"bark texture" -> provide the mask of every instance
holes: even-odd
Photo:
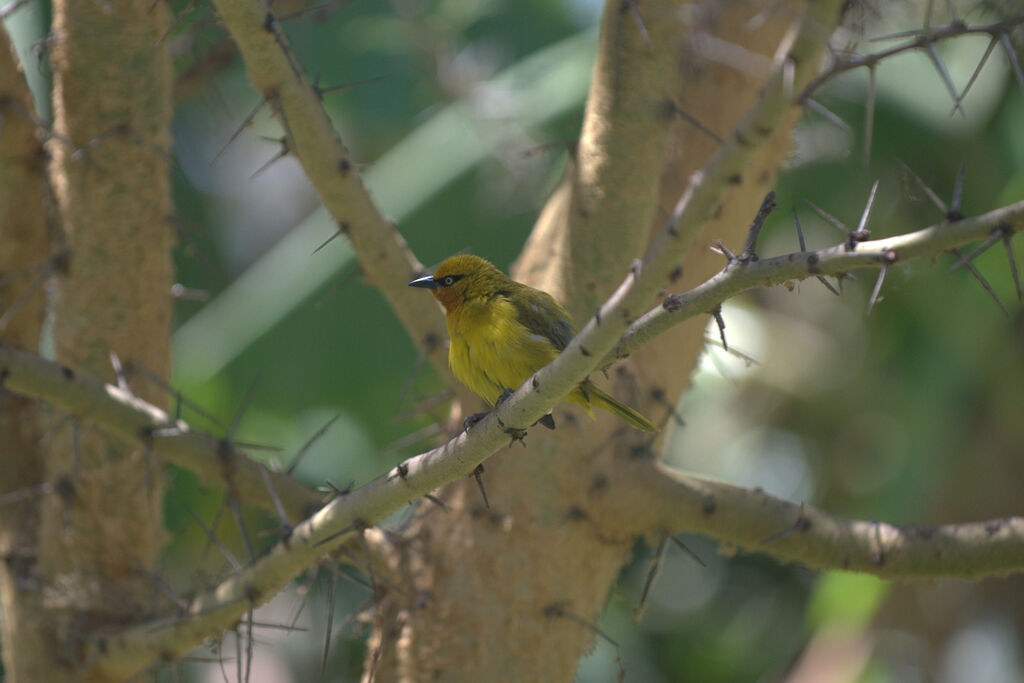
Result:
[[[159,41],[167,26],[167,7],[144,0],[121,0],[111,3],[82,0],[60,0],[54,4],[54,138],[50,140],[51,178],[69,248],[69,268],[57,278],[54,330],[56,357],[73,371],[82,370],[112,383],[124,382],[141,397],[162,406],[166,400],[156,389],[114,373],[112,353],[127,367],[142,366],[159,376],[168,376],[171,284],[168,171],[171,71],[166,46]],[[39,575],[53,638],[45,655],[55,666],[83,672],[89,666],[80,660],[83,639],[130,624],[166,607],[150,573],[163,540],[160,466],[144,449],[124,442],[74,418],[54,426],[45,463],[45,480],[58,483],[58,494],[45,498],[41,519]],[[79,680],[122,680],[126,672],[92,670]]]
[[[45,159],[39,133],[33,121],[34,105],[5,29],[0,28],[0,219],[0,343],[36,353],[45,312],[45,286],[52,268],[49,262],[49,239],[46,222],[48,193],[45,184]],[[39,514],[43,476],[40,441],[43,432],[38,403],[4,392],[0,381],[0,497],[6,501],[0,508],[0,619],[2,624],[4,667],[10,681],[44,680],[36,658],[24,654],[44,652],[48,638],[37,615],[42,614],[42,596],[34,574],[38,553]]]
[[[771,12],[759,3],[734,1],[702,3],[692,16],[699,38],[689,42],[681,58],[685,81],[678,100],[681,109],[724,139],[755,102],[768,65],[804,3],[778,3]],[[709,249],[719,239],[737,254],[742,250],[748,228],[767,192],[772,189],[791,149],[791,133],[802,112],[794,106],[776,135],[769,141],[735,183],[719,214],[706,225],[702,237],[680,265],[679,278],[672,292],[686,292],[717,273],[724,265],[723,257]],[[681,325],[632,356],[632,366],[644,385],[650,411],[657,411],[660,396],[674,403],[687,387],[704,347],[704,331],[709,318],[702,315]],[[661,178],[657,212],[648,229],[651,236],[661,230],[682,195],[688,179],[712,158],[719,143],[683,117],[675,118]],[[729,59],[725,56],[738,48],[744,59]],[[669,429],[678,428],[674,421],[668,420]]]
[[[408,594],[389,593],[382,601],[368,655],[366,676],[389,681],[572,680],[579,660],[594,641],[593,627],[638,533],[638,522],[618,512],[616,490],[633,459],[651,457],[654,443],[607,415],[592,423],[580,412],[557,410],[555,433],[532,429],[525,450],[516,444],[489,459],[483,476],[491,506],[486,508],[473,480],[451,486],[443,495],[452,511],[430,510],[394,548],[390,570]],[[755,31],[749,21],[763,9],[749,2],[689,3],[666,1],[606,4],[592,88],[577,152],[562,183],[545,207],[513,275],[561,299],[582,323],[629,272],[631,260],[642,256],[652,233],[663,228],[691,173],[705,165],[718,143],[676,113],[678,106],[725,138],[754,102],[774,54],[797,14],[784,7],[768,14]],[[663,420],[685,386],[703,346],[704,317],[671,332],[611,372],[610,391],[656,421]],[[783,130],[738,183],[706,235],[739,244],[788,151],[789,131],[799,115],[794,111]],[[692,249],[678,282],[680,292],[721,269],[721,257],[700,248]],[[723,56],[722,45],[731,46],[746,58],[738,63]]]

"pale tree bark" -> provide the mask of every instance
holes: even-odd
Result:
[[[610,2],[605,10],[593,86],[575,159],[543,213],[519,263],[517,275],[565,299],[581,324],[597,312],[564,354],[470,432],[406,462],[285,531],[269,551],[177,611],[159,601],[148,571],[161,541],[159,484],[151,449],[226,485],[237,498],[261,504],[259,482],[278,493],[292,520],[316,502],[314,495],[234,453],[240,468],[224,467],[225,450],[129,393],[160,400],[111,371],[110,355],[165,376],[169,272],[166,180],[167,64],[156,45],[166,20],[149,16],[149,4],[112,7],[87,0],[57,5],[57,117],[51,171],[70,240],[69,270],[57,279],[56,355],[72,370],[4,348],[0,368],[10,387],[91,420],[58,424],[44,469],[27,478],[51,486],[43,502],[38,564],[31,574],[42,613],[29,630],[15,629],[28,648],[50,641],[26,680],[120,680],[217,636],[331,550],[349,541],[368,552],[380,580],[365,677],[376,680],[569,680],[594,636],[593,627],[637,535],[691,530],[813,567],[851,568],[890,577],[990,576],[1022,567],[1021,518],[921,530],[843,519],[753,491],[671,472],[653,461],[654,442],[605,416],[592,423],[576,411],[556,410],[557,432],[531,429],[528,449],[505,449],[486,463],[487,508],[471,477],[441,491],[449,509],[429,508],[400,538],[369,527],[414,499],[468,473],[506,440],[496,418],[529,425],[606,356],[631,322],[628,339],[647,340],[683,320],[612,371],[612,392],[664,423],[701,350],[707,308],[755,285],[925,257],[1001,231],[1007,239],[1021,228],[1022,204],[887,240],[730,266],[700,287],[677,298],[719,269],[721,261],[704,247],[713,238],[737,245],[785,157],[802,87],[816,72],[819,54],[839,18],[839,2],[753,3]],[[215,0],[256,84],[342,231],[351,238],[366,272],[431,359],[443,363],[439,312],[413,299],[404,284],[420,266],[395,229],[380,216],[311,88],[291,57],[283,31],[259,0]],[[106,387],[75,369],[125,387]],[[692,175],[704,166],[707,183]]]
[[[0,303],[0,342],[37,353],[45,309],[45,285],[52,270],[45,207],[49,204],[45,178],[45,158],[32,100],[5,29],[0,28],[0,227]],[[47,647],[47,635],[43,627],[43,597],[33,571],[38,557],[38,532],[44,475],[40,441],[43,431],[38,402],[5,392],[0,378],[0,499],[6,499],[0,510],[0,599],[2,608],[4,669],[11,680],[42,680],[47,667],[37,657]]]
[[[68,245],[67,267],[55,277],[54,341],[56,356],[73,373],[81,370],[115,383],[121,381],[150,402],[164,403],[158,391],[115,376],[112,353],[125,365],[142,366],[160,377],[169,375],[170,289],[171,283],[168,174],[171,71],[167,50],[159,41],[167,25],[167,9],[148,0],[120,0],[114,3],[61,0],[54,5],[52,64],[54,75],[54,131],[49,143],[51,179]],[[91,670],[83,660],[82,641],[106,630],[119,628],[166,608],[150,575],[164,538],[160,468],[138,444],[126,443],[81,420],[56,414],[42,464],[44,480],[53,484],[55,493],[43,497],[38,536],[38,561],[32,573],[45,610],[33,616],[42,623],[23,626],[30,630],[41,628],[48,636],[46,648],[11,652],[11,658],[33,660],[32,675],[20,676],[18,661],[13,668],[14,680],[67,680],[75,671],[76,680],[122,680],[124,672]],[[22,631],[22,623],[5,623],[4,630]]]
[[[278,542],[260,557],[181,606],[181,610],[108,634],[91,637],[89,660],[109,670],[138,671],[183,655],[208,638],[217,638],[331,550],[364,554],[379,580],[406,538],[371,527],[410,503],[467,474],[509,442],[500,422],[529,425],[548,411],[586,373],[656,337],[675,324],[700,315],[744,291],[868,267],[884,269],[907,260],[933,258],[949,250],[996,236],[1009,238],[1024,229],[1023,201],[976,216],[942,223],[891,238],[745,261],[738,258],[714,277],[645,314],[625,331],[613,324],[626,308],[657,292],[657,285],[672,273],[671,256],[651,258],[635,281],[636,294],[620,290],[604,306],[609,314],[604,325],[588,324],[558,359],[535,375],[538,385],[529,382],[468,432],[441,446],[411,458],[353,492],[342,493],[302,523],[284,530]],[[812,568],[854,570],[889,579],[980,578],[1007,575],[1024,570],[1023,517],[936,526],[898,526],[874,521],[846,519],[753,490],[678,472],[647,458],[621,458],[615,461],[615,477],[593,491],[588,507],[572,509],[572,517],[610,535],[631,536],[687,531],[706,535],[732,548],[755,551]],[[99,426],[146,441],[152,438],[139,426],[168,424],[164,412],[118,389],[82,375],[67,376],[63,366],[23,352],[0,347],[0,370],[11,390],[75,412],[86,410]],[[161,446],[177,463],[224,460],[201,439],[186,438]],[[703,207],[696,214],[684,211],[672,225],[679,235],[701,224],[699,217],[724,191],[724,181],[694,190],[690,200]],[[708,171],[723,180],[740,164],[720,163],[740,153],[733,142]],[[766,108],[740,129],[748,135],[779,121]],[[592,626],[560,603],[547,606],[546,615]],[[305,505],[306,498],[286,489],[272,499],[275,505]],[[406,596],[405,588],[389,582],[377,584],[379,600],[392,590]],[[578,351],[585,345],[600,351],[589,358]]]
[[[394,550],[391,570],[406,594],[390,593],[382,601],[366,664],[366,677],[378,680],[572,680],[579,659],[595,639],[592,629],[636,537],[637,524],[616,516],[616,487],[631,476],[629,460],[651,455],[649,439],[605,416],[592,423],[582,413],[557,410],[558,430],[551,434],[530,433],[528,450],[505,449],[489,460],[484,477],[491,507],[487,510],[472,480],[451,486],[444,494],[451,512],[429,511]],[[799,2],[766,13],[758,29],[750,29],[751,19],[764,10],[757,2],[689,3],[683,2],[606,3],[592,85],[580,140],[563,183],[545,207],[513,275],[550,292],[566,304],[579,321],[588,319],[645,250],[651,235],[662,230],[692,174],[709,160],[720,144],[677,112],[677,108],[726,137],[758,96],[776,52],[786,41],[803,9]],[[612,392],[661,422],[686,384],[703,344],[704,317],[696,317],[642,350],[631,364],[613,369]],[[784,160],[799,112],[795,107],[734,187],[703,235],[733,243],[743,235]],[[689,252],[677,292],[701,282],[720,268],[722,259],[699,244]],[[824,44],[838,16],[821,26],[820,45]],[[721,56],[730,50],[744,56],[740,63]],[[625,312],[633,319],[645,311]]]

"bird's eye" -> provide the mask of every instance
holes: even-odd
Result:
[[[443,286],[447,287],[448,286],[452,286],[450,285],[454,284],[455,280],[452,276],[446,276],[442,281]]]

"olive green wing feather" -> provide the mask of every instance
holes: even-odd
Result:
[[[546,338],[559,351],[563,350],[576,333],[567,312],[553,297],[544,292],[525,286],[507,295],[515,307],[517,320],[533,334]]]

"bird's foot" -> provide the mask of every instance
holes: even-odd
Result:
[[[500,425],[506,434],[511,438],[509,445],[510,447],[518,441],[525,447],[525,443],[524,439],[527,433],[525,429],[521,429],[513,427],[508,427],[498,418],[499,427]],[[505,401],[514,394],[514,390],[509,388],[505,388],[495,402],[495,410]]]
[[[498,423],[511,438],[510,446],[517,441],[525,445],[524,439],[527,433],[525,429],[521,429],[513,427],[507,427],[499,418]],[[471,414],[464,421],[464,431],[469,431],[475,424],[479,422],[488,415],[490,411]],[[554,420],[552,415],[548,414],[539,419],[534,424],[539,423],[550,429],[554,429],[555,425]],[[507,387],[495,401],[495,409],[511,396],[515,392]]]
[[[490,411],[485,411],[483,412],[473,413],[464,419],[464,431],[467,432],[476,424],[482,420],[488,415]]]

